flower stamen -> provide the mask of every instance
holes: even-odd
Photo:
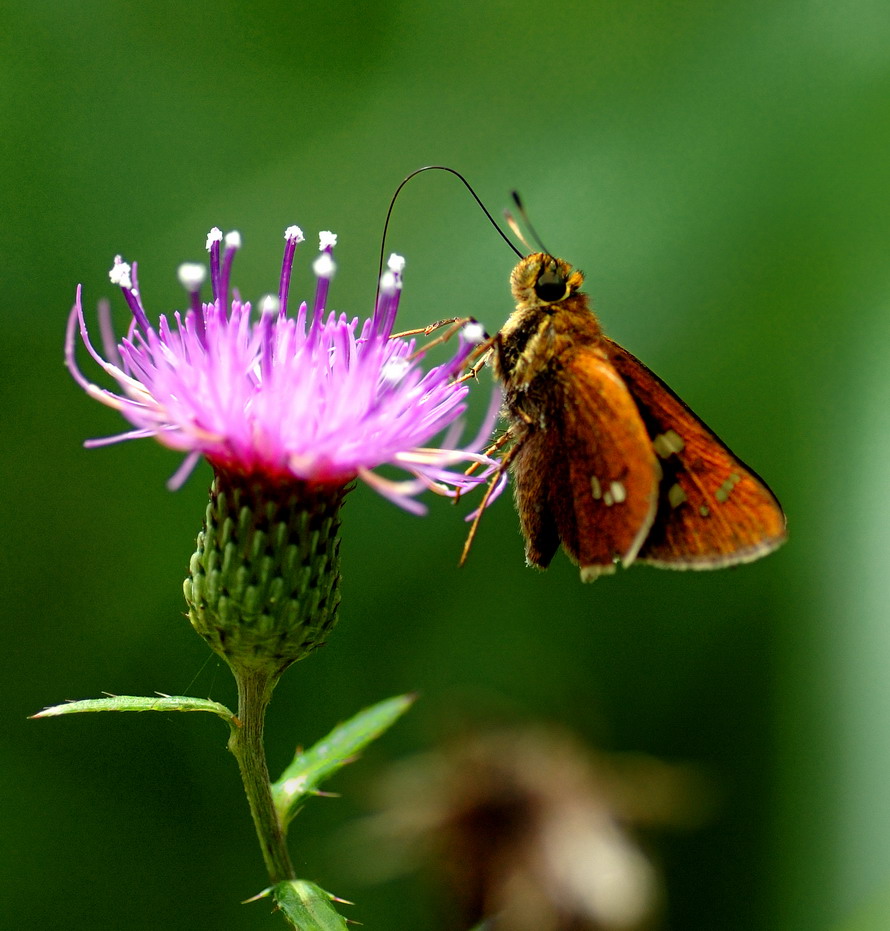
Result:
[[[228,304],[230,272],[241,236],[214,228],[207,237],[213,302],[201,303],[200,292],[206,273],[203,267],[185,263],[178,272],[189,299],[188,310],[161,316],[153,327],[143,309],[133,267],[117,257],[111,278],[121,287],[133,316],[125,337],[115,344],[108,309],[99,311],[105,357],[91,343],[78,290],[66,332],[65,361],[75,380],[91,397],[120,412],[134,429],[90,444],[97,445],[149,436],[187,456],[168,484],[178,488],[202,455],[216,470],[274,483],[309,482],[343,487],[359,477],[410,511],[424,511],[412,498],[426,489],[454,497],[485,480],[497,464],[482,453],[483,434],[470,447],[450,448],[456,441],[455,422],[464,412],[468,388],[456,379],[476,344],[470,331],[461,332],[453,358],[424,372],[411,340],[390,338],[398,308],[404,259],[390,256],[372,317],[363,321],[326,310],[336,238],[331,232],[319,235],[320,253],[313,264],[317,281],[311,316],[304,301],[294,317],[288,314],[289,289],[296,246],[304,237],[298,227],[288,227],[277,295],[264,298],[256,310],[237,296]],[[78,368],[74,354],[77,330],[91,358],[116,384],[114,391],[91,383]],[[389,463],[407,471],[411,477],[401,482],[381,478],[372,470]],[[481,467],[479,475],[467,476],[451,469],[468,462]],[[450,427],[447,447],[430,447],[431,438]],[[493,404],[481,432],[491,431],[497,407]]]

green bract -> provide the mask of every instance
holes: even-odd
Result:
[[[218,471],[214,480],[204,523],[184,586],[191,624],[207,643],[233,667],[266,671],[274,676],[324,643],[337,620],[340,601],[339,509],[348,488],[299,482],[277,485],[256,477],[249,479]]]

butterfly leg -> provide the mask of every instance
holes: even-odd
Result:
[[[459,562],[460,567],[464,565],[469,554],[470,549],[477,533],[482,516],[490,500],[502,477],[509,467],[511,462],[522,446],[521,441],[517,441],[502,458],[487,487],[484,495],[472,523],[463,548]],[[508,430],[494,445],[490,451],[500,448],[507,443],[508,439],[513,439],[513,435]]]
[[[479,371],[488,363],[489,357],[493,346],[497,338],[497,334],[493,337],[489,337],[472,352],[469,358],[475,360],[466,373],[457,380],[457,383],[461,383],[471,380],[477,380]]]
[[[391,334],[389,338],[394,339],[404,338],[421,335],[428,336],[443,327],[458,323],[469,322],[472,318],[467,317],[461,318],[454,318],[442,319],[422,327]]]

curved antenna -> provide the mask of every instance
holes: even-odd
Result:
[[[432,170],[440,170],[450,173],[455,176],[462,182],[498,233],[510,247],[521,259],[525,257],[508,237],[490,213],[465,177],[458,171],[447,166],[437,165],[428,165],[415,170],[402,180],[393,195],[386,215],[381,243],[378,272],[378,280],[382,271],[388,227],[393,209],[398,196],[407,183],[416,176],[424,172]]]
[[[512,198],[516,206],[518,212],[533,240],[537,243],[543,253],[552,257],[553,253],[545,247],[535,228],[531,222],[518,192],[515,189],[512,193]],[[519,234],[515,219],[509,216],[508,222],[511,228],[524,243],[528,245],[523,237]]]

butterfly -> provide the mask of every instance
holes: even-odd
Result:
[[[504,411],[509,427],[496,446],[505,449],[499,471],[510,469],[528,565],[546,569],[560,545],[587,582],[636,562],[672,569],[713,569],[754,561],[777,549],[786,539],[786,519],[780,504],[765,482],[736,456],[668,386],[633,355],[605,335],[582,289],[583,273],[545,251],[523,257],[511,274],[511,288],[517,307],[492,342],[487,356],[504,390]]]

